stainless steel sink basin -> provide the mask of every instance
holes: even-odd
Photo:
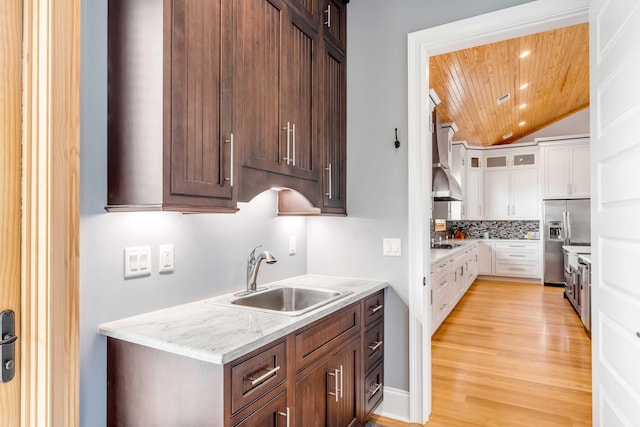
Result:
[[[280,287],[276,288],[272,288],[237,298],[231,301],[231,304],[284,314],[295,316],[302,314],[327,304],[351,293],[342,291],[319,289],[292,287]]]

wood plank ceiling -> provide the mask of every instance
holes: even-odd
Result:
[[[442,102],[437,108],[444,122],[455,122],[459,129],[454,140],[465,140],[471,146],[486,146],[511,143],[587,107],[589,103],[589,43],[588,24],[586,23],[486,45],[479,46],[436,56],[430,57],[430,87],[434,89]],[[510,99],[498,105],[497,99],[510,93]],[[521,58],[521,53],[529,51],[527,55]]]

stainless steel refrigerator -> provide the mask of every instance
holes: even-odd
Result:
[[[552,285],[564,285],[564,277],[563,254],[562,245],[590,245],[590,199],[574,199],[572,200],[545,200],[543,208],[544,222],[543,221],[544,283]]]

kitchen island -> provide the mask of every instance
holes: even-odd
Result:
[[[108,425],[183,425],[233,426],[274,425],[279,418],[283,424],[303,425],[308,414],[305,408],[311,408],[320,425],[349,425],[363,421],[382,400],[383,375],[384,289],[389,285],[385,281],[306,275],[268,284],[270,288],[282,286],[333,289],[347,292],[347,296],[296,317],[229,305],[229,295],[202,300],[100,325],[99,332],[108,337],[107,387],[108,401]]]

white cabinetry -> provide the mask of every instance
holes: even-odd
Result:
[[[432,264],[431,269],[431,304],[432,308],[431,325],[432,334],[436,330],[464,295],[471,285],[477,276],[477,243],[467,244],[464,249],[460,249],[454,252],[449,256]]]
[[[590,198],[590,151],[589,138],[582,138],[568,142],[557,142],[546,144],[541,144],[541,151],[543,158],[543,199],[553,199]]]
[[[479,241],[477,244],[478,249],[477,252],[477,270],[478,274],[487,275],[493,274],[493,242],[487,241]]]
[[[483,217],[483,195],[484,185],[482,163],[482,152],[479,150],[467,150],[467,173],[466,182],[464,186],[465,204],[465,217],[469,220],[481,220]]]
[[[485,154],[484,185],[483,200],[484,212],[483,219],[498,220],[534,220],[539,219],[540,203],[537,157],[537,147],[524,151],[520,149],[516,150],[501,149],[499,153],[495,149]]]
[[[523,241],[521,242],[494,242],[494,274],[500,276],[535,278],[540,278],[540,242]]]

